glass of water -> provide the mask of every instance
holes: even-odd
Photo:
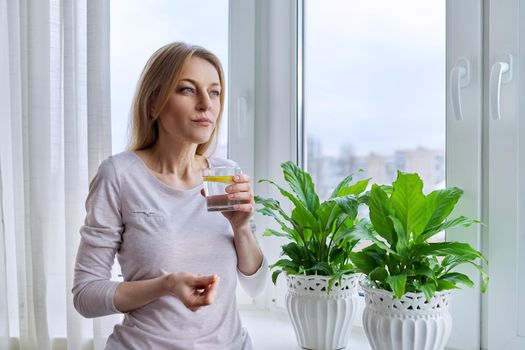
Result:
[[[238,167],[214,167],[203,169],[204,190],[207,202],[207,211],[234,211],[234,205],[241,203],[239,200],[232,200],[227,197],[226,187],[234,183],[233,177],[242,173],[241,169]]]

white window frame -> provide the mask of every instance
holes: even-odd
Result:
[[[485,5],[485,52],[484,129],[484,170],[484,193],[488,194],[484,205],[484,215],[487,225],[483,232],[484,251],[489,261],[489,289],[483,303],[483,329],[482,347],[487,349],[510,350],[525,349],[525,275],[525,251],[523,226],[525,204],[524,200],[525,164],[523,160],[525,127],[520,121],[525,110],[525,89],[520,87],[525,80],[525,71],[519,67],[525,63],[525,11],[522,0],[486,0]],[[490,88],[490,74],[495,62],[503,61],[502,54],[510,54],[514,58],[511,65],[512,81],[501,84],[501,120],[494,120],[489,103],[495,90]]]
[[[254,158],[255,150],[254,133],[255,110],[255,0],[229,0],[229,50],[228,57],[229,75],[228,80],[230,85],[227,89],[229,110],[228,131],[228,157],[237,161],[245,173],[255,178],[255,162]],[[237,288],[237,303],[242,304],[250,304],[254,301],[240,288]]]
[[[229,156],[239,162],[244,171],[251,175],[256,194],[267,197],[276,197],[280,194],[266,184],[256,184],[258,179],[282,179],[280,164],[289,160],[297,161],[298,144],[297,37],[297,20],[298,2],[293,0],[271,0],[267,1],[245,0],[230,0],[230,49],[229,53],[230,75],[229,99],[230,107],[229,134]],[[284,286],[282,276],[276,289],[269,282],[265,291],[252,302],[265,309],[283,308]],[[276,238],[259,238],[259,242],[269,262],[276,261],[280,253],[281,242]],[[272,221],[257,214],[255,220],[258,235],[262,234],[263,228],[275,226]],[[241,303],[248,301],[240,291],[237,296]]]
[[[482,145],[481,141],[482,119],[483,54],[482,49],[482,3],[477,0],[466,0],[462,1],[448,0],[446,6],[446,70],[447,74],[446,109],[446,187],[458,187],[464,190],[464,194],[456,207],[453,216],[463,215],[471,218],[482,219],[482,193],[481,189]],[[480,276],[473,267],[464,266],[457,270],[467,274],[474,282],[474,288],[464,288],[453,292],[450,309],[453,321],[452,333],[448,343],[449,349],[480,350],[481,333],[480,325],[481,315]],[[458,120],[452,109],[452,100],[457,97],[451,95],[451,72],[455,67],[464,65],[468,61],[468,79],[460,90],[463,120]],[[478,224],[467,228],[459,228],[446,232],[446,241],[459,241],[468,243],[477,250],[481,250],[481,228]]]

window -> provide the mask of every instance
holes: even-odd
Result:
[[[445,186],[445,26],[445,1],[422,2],[417,0],[368,2],[333,0],[329,2],[305,1],[304,38],[304,109],[307,144],[306,163],[322,199],[327,198],[337,183],[350,173],[354,173],[356,179],[370,178],[376,183],[389,183],[396,179],[397,170],[419,173],[424,181],[426,193]]]
[[[185,1],[181,0],[173,1],[168,0],[146,1],[111,0],[111,80],[112,148],[114,154],[125,150],[127,143],[127,130],[131,104],[133,96],[139,76],[146,62],[153,52],[162,46],[174,41],[181,41],[202,46],[208,49],[217,55],[223,65],[227,86],[228,68],[228,0],[212,1]],[[227,119],[228,111],[225,105],[223,121],[215,154],[225,158],[227,154]]]

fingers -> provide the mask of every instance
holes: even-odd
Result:
[[[217,281],[219,277],[216,275],[211,275],[207,276],[201,276],[193,277],[193,279],[190,283],[191,286],[197,288],[201,287],[203,288],[208,285],[213,284]]]
[[[205,300],[209,306],[211,304],[214,302],[215,297],[218,287],[219,281],[220,283],[220,279],[217,275],[215,282],[209,285],[206,291],[205,298]]]
[[[243,192],[247,192],[251,191],[251,187],[250,183],[236,183],[238,184],[233,184],[226,187],[226,192],[229,193]]]
[[[233,179],[235,183],[248,183],[252,180],[251,179],[248,175],[244,174],[237,174],[239,175],[235,175]]]
[[[238,200],[245,203],[252,203],[254,197],[253,192],[249,183],[240,183],[238,184],[231,185],[226,188],[226,192],[228,193],[228,198],[232,200]]]
[[[229,199],[234,199],[249,203],[252,202],[254,195],[251,187],[250,180],[251,180],[249,176],[245,174],[235,175],[234,179],[235,183],[227,187],[226,191],[229,195],[228,194]]]
[[[187,308],[194,312],[198,310],[204,306],[211,305],[214,301],[220,279],[217,275],[211,275],[209,276],[204,276],[192,277],[192,281],[189,283],[191,290],[191,294],[187,298],[184,303]]]
[[[238,192],[236,193],[232,193],[228,194],[228,199],[234,200],[238,200],[245,203],[251,203],[253,199],[253,194],[250,192]]]
[[[243,204],[238,204],[234,205],[234,210],[237,211],[250,213],[253,212],[253,204],[251,203],[245,203]]]

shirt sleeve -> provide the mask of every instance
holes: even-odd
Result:
[[[250,297],[254,298],[260,294],[264,289],[266,285],[268,279],[269,271],[269,267],[266,258],[263,253],[263,260],[260,267],[254,274],[250,275],[246,275],[242,273],[239,269],[237,269],[238,279],[241,286]],[[226,159],[227,164],[224,165],[232,166],[236,166],[241,167],[238,163],[230,159]],[[256,229],[255,224],[252,217],[250,221],[251,231],[255,236]],[[256,240],[258,239],[254,236]]]
[[[109,158],[102,162],[89,187],[89,192],[86,202],[86,216],[84,224],[80,229],[81,239],[77,255],[74,273],[73,294],[74,306],[79,313],[88,318],[103,316],[119,312],[114,304],[114,295],[119,282],[110,280],[111,276],[111,270],[116,254],[121,244],[123,228],[118,180],[112,160]]]
[[[260,294],[264,289],[266,285],[268,277],[269,271],[269,267],[265,256],[263,254],[263,260],[260,267],[254,274],[250,275],[244,275],[238,268],[237,270],[239,282],[242,287],[250,297],[254,298]]]

